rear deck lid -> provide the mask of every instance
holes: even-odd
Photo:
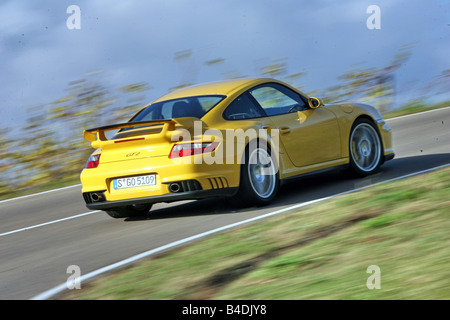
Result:
[[[196,121],[203,128],[207,127],[202,121],[197,118],[187,118],[182,118],[163,120],[158,120],[135,122],[130,122],[106,126],[85,130],[83,134],[85,139],[91,142],[93,149],[102,149],[101,163],[104,163],[165,156],[168,157],[174,143],[180,141],[180,136],[186,136],[180,133],[182,128],[184,133],[188,132],[192,133]],[[118,131],[109,138],[107,132]]]

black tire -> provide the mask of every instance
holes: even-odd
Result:
[[[383,153],[382,141],[378,131],[374,123],[368,119],[364,118],[359,118],[353,123],[349,139],[349,152],[350,162],[349,171],[352,176],[363,177],[374,173],[379,170],[382,163]]]
[[[241,166],[240,183],[239,189],[234,198],[235,202],[239,207],[260,206],[270,203],[276,195],[279,187],[278,165],[274,156],[272,156],[270,148],[267,146],[260,146],[259,142],[255,143],[256,144],[251,143],[246,147],[244,161]]]
[[[109,210],[105,210],[106,213],[113,218],[117,218],[138,217],[143,217],[147,215],[150,210],[152,206],[152,204],[144,204],[142,205],[131,205],[123,207],[113,208]]]

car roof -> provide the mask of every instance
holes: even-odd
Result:
[[[204,83],[191,86],[176,90],[165,95],[157,99],[152,103],[168,100],[192,96],[207,95],[223,95],[227,96],[231,94],[244,88],[251,87],[262,83],[269,82],[278,82],[277,80],[266,78],[247,78],[241,79],[226,80]]]

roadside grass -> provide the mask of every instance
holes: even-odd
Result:
[[[417,103],[392,111],[384,113],[383,116],[386,119],[412,114],[427,111],[443,108],[450,106],[450,101],[445,101],[447,102],[442,102],[430,105],[421,103]]]
[[[82,289],[71,291],[59,299],[228,299],[261,299],[265,300],[292,299],[450,299],[450,167],[437,171],[377,186],[307,207],[299,211],[283,214],[254,224],[228,231],[195,243],[144,261],[129,268],[82,285]],[[373,265],[380,267],[380,289],[369,290],[366,284],[372,274],[367,272],[367,268]]]

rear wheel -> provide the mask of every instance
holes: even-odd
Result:
[[[105,210],[108,215],[114,218],[140,217],[146,216],[150,210],[152,206],[152,204],[138,204],[136,205],[131,205],[123,207],[114,208],[109,210]]]
[[[350,163],[350,169],[353,174],[359,176],[367,176],[377,171],[382,163],[382,145],[380,137],[374,123],[367,119],[362,118],[357,120],[356,120],[352,127],[349,141]]]
[[[272,155],[269,148],[263,148],[258,145],[255,147],[246,148],[245,162],[241,167],[241,173],[240,186],[236,198],[238,204],[242,206],[259,205],[264,205],[270,202],[275,197],[279,187],[279,179],[276,161]]]

